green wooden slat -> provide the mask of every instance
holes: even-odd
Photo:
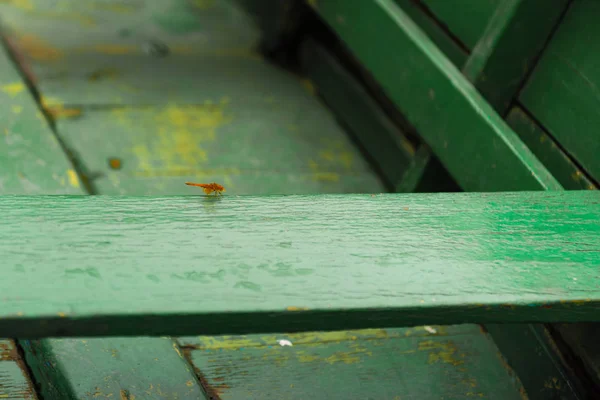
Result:
[[[141,198],[113,197],[3,197],[0,206],[5,223],[0,228],[0,248],[8,276],[0,285],[5,300],[0,309],[0,334],[5,336],[206,334],[320,330],[474,322],[552,322],[597,321],[600,296],[597,280],[600,196],[594,191],[536,193],[424,195],[330,195],[314,196]],[[19,243],[28,243],[27,251],[15,251]],[[53,298],[40,304],[39,298]]]
[[[34,400],[38,398],[35,392],[33,385],[28,376],[20,356],[13,341],[4,339],[0,339],[0,399],[11,399]]]
[[[403,10],[427,35],[455,66],[459,68],[464,64],[468,56],[467,52],[459,45],[441,28],[436,20],[432,18],[424,12],[422,7],[418,3],[413,0],[394,0]]]
[[[4,49],[0,48],[0,167],[0,194],[79,194],[83,192],[77,174],[61,149],[60,145],[42,114],[39,110],[32,95],[9,59]]]
[[[183,399],[196,400],[205,398],[198,383],[191,365],[186,361],[176,343],[169,338],[79,338],[77,339],[27,340],[21,342],[27,354],[27,361],[38,379],[44,399],[70,400],[85,399]]]
[[[510,371],[505,368],[492,341],[474,325],[447,326],[432,326],[415,328],[302,334],[283,334],[254,337],[201,337],[192,344],[186,342],[189,356],[200,369],[205,372],[204,384],[215,397],[223,400],[288,399],[324,398],[331,399],[443,399],[451,398],[522,399],[519,385],[512,382]],[[288,339],[293,346],[280,346],[276,340]],[[326,341],[323,346],[315,345]]]
[[[330,0],[316,3],[315,7],[371,72],[387,93],[440,159],[464,190],[475,191],[529,190],[533,187],[541,189],[561,189],[560,185],[460,73],[411,20],[392,0],[379,0],[361,3],[360,7],[342,0]],[[389,39],[382,42],[381,36]],[[369,29],[377,25],[377,30]]]
[[[600,179],[600,147],[596,131],[599,120],[600,92],[598,88],[600,81],[600,56],[595,52],[590,52],[590,48],[595,48],[600,28],[595,22],[600,10],[600,2],[581,0],[573,3],[541,58],[526,86],[519,97],[524,106],[580,165],[596,180]]]
[[[526,114],[522,108],[517,106],[512,108],[508,115],[506,120],[509,125],[520,137],[524,142],[556,178],[565,189],[570,190],[592,190],[596,188],[594,184],[585,174],[563,151],[556,143],[554,139],[550,136],[534,121]]]
[[[488,23],[499,6],[507,0],[416,0],[427,7],[441,22],[469,48],[473,49],[478,41],[484,33]]]
[[[545,0],[508,0],[498,5],[481,37],[478,41],[462,70],[466,78],[473,83],[486,99],[500,114],[504,114],[520,88],[524,79],[532,68],[535,60],[557,23],[561,15],[567,7],[569,0],[561,0],[549,2]]]

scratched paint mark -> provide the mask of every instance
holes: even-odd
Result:
[[[234,288],[242,288],[258,292],[262,291],[262,287],[259,285],[255,283],[248,281],[238,281],[234,286]]]
[[[25,90],[25,86],[23,82],[15,82],[13,83],[7,84],[2,86],[1,89],[2,91],[12,97],[15,97],[21,93]]]
[[[73,169],[69,169],[68,171],[67,169],[68,180],[70,185],[75,188],[79,188],[80,186],[80,182],[77,174]]]
[[[82,268],[66,269],[65,272],[66,275],[86,275],[97,279],[101,279],[101,275],[100,273],[96,268],[92,267],[88,267],[86,268]]]

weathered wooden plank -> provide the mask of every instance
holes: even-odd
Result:
[[[598,112],[600,105],[600,57],[598,53],[588,51],[596,46],[596,39],[600,33],[600,27],[594,22],[600,11],[600,3],[596,1],[580,0],[572,4],[520,95],[520,100],[523,105],[582,167],[596,180],[600,180],[600,147],[596,132],[600,116]]]
[[[21,342],[27,354],[26,360],[37,377],[44,399],[88,399],[103,398],[126,399],[162,399],[166,398],[195,400],[205,398],[192,367],[188,364],[176,343],[171,338],[138,338],[96,338],[25,340]]]
[[[340,121],[344,123],[366,151],[374,160],[388,183],[392,186],[399,184],[415,153],[415,147],[400,128],[396,126],[371,97],[339,62],[322,47],[314,41],[310,40],[303,44],[301,56],[302,64],[308,75],[315,84],[319,93],[330,107]]]
[[[2,143],[0,147],[0,194],[76,194],[83,193],[78,176],[63,151],[46,120],[38,108],[33,97],[5,51],[0,45],[0,122],[0,136]]]
[[[5,300],[0,309],[0,334],[22,336],[210,334],[321,330],[475,322],[563,322],[599,320],[600,285],[598,280],[599,196],[595,191],[501,194],[311,196],[143,198],[78,197],[1,197],[0,208],[5,222],[0,228],[0,248],[8,276],[0,285]],[[25,250],[16,250],[20,242],[29,244]],[[14,282],[28,282],[26,287]]]
[[[189,357],[203,373],[203,384],[214,397],[224,400],[261,399],[304,399],[309,398],[346,399],[350,398],[389,399],[405,398],[426,399],[482,397],[489,399],[521,399],[519,384],[512,379],[510,371],[506,369],[493,342],[474,325],[431,326],[408,329],[396,329],[317,333],[281,334],[264,336],[222,337],[201,337],[192,342],[183,342]],[[280,340],[288,340],[292,345],[280,346]]]
[[[464,190],[477,191],[528,190],[532,188],[547,189],[561,189],[560,185],[478,93],[474,88],[410,19],[392,0],[378,0],[370,2],[361,2],[359,7],[346,1],[332,0],[316,3],[314,7],[333,28],[371,72],[391,98],[455,178]],[[381,37],[390,38],[382,43]],[[377,25],[377,30],[369,29]]]
[[[503,115],[506,111],[534,65],[534,61],[538,56],[568,4],[570,0],[561,0],[549,2],[545,0],[509,0],[498,4],[484,32],[477,42],[461,71],[468,80],[472,82],[497,112]],[[463,25],[471,25],[474,21],[469,21]]]
[[[32,383],[27,375],[24,364],[18,352],[15,344],[12,340],[0,339],[0,399],[10,399],[35,400],[37,397]]]

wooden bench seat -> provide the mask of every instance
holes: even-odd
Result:
[[[9,337],[142,335],[225,334],[397,327],[423,324],[598,321],[599,273],[600,197],[595,192],[523,192],[503,194],[402,195],[238,196],[215,198],[200,196],[154,198],[58,196],[0,198],[0,209],[5,221],[0,227],[0,249],[7,275],[0,285],[4,300],[0,308],[0,335]]]

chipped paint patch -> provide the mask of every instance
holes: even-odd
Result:
[[[441,341],[425,340],[418,343],[418,351],[429,351],[428,362],[429,364],[433,364],[439,362],[450,364],[454,366],[462,365],[464,361],[456,357],[457,349],[453,341]]]
[[[15,82],[13,83],[7,84],[2,86],[1,89],[2,91],[12,97],[15,97],[24,91],[26,87],[24,83],[22,82]]]

